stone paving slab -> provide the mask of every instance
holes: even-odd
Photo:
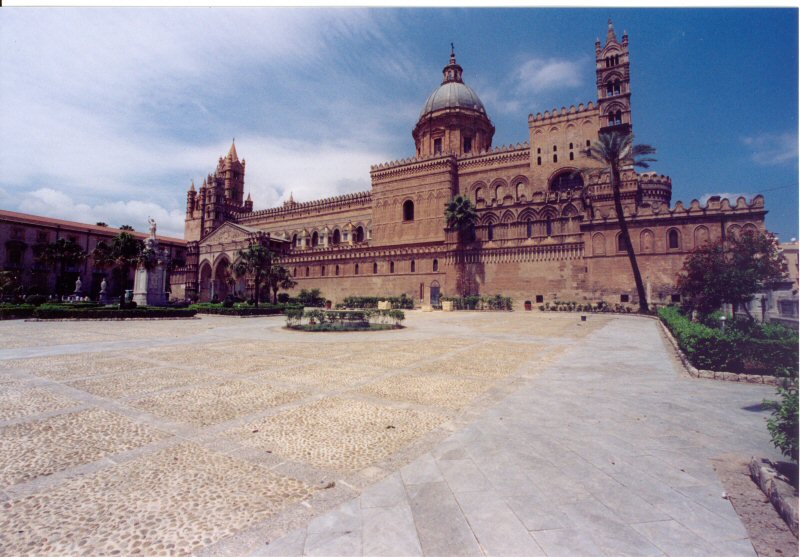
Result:
[[[583,323],[576,314],[408,312],[407,327],[398,331],[308,335],[282,329],[282,318],[242,319],[211,315],[191,322],[37,323],[0,322],[0,354],[0,430],[0,505],[0,554],[97,554],[298,555],[709,555],[754,555],[746,533],[722,490],[708,458],[730,453],[775,457],[758,403],[774,391],[766,386],[694,380],[680,371],[654,320],[593,314]],[[24,342],[29,336],[49,339],[39,345]]]

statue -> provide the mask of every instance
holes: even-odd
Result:
[[[75,289],[74,293],[77,294],[81,293],[82,289],[82,282],[80,278],[81,277],[78,277],[75,283]]]
[[[156,222],[153,218],[148,216],[148,222],[150,226],[150,239],[155,240],[156,238],[156,232],[157,226]]]
[[[105,276],[100,285],[99,302],[105,305],[109,303],[109,300],[107,290],[107,282]]]

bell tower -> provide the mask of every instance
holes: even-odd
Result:
[[[632,130],[629,45],[627,32],[623,34],[622,41],[618,41],[611,19],[609,17],[607,36],[604,47],[598,38],[595,44],[598,103],[600,118],[600,132],[609,131],[620,131],[629,134]]]

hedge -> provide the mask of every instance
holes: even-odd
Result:
[[[512,310],[513,303],[511,298],[498,295],[493,296],[482,296],[441,297],[439,302],[446,301],[453,302],[454,309],[459,310]]]
[[[33,313],[32,317],[40,319],[110,319],[133,318],[173,318],[180,317],[185,318],[194,317],[197,312],[192,309],[185,309],[154,307],[144,307],[128,309],[119,309],[114,307],[102,308],[90,308],[86,309],[50,306],[52,307],[39,307]]]
[[[681,349],[692,364],[697,368],[717,371],[771,375],[782,369],[798,370],[798,340],[796,335],[784,333],[782,337],[773,332],[774,326],[765,327],[764,334],[768,334],[773,338],[757,338],[743,334],[737,330],[727,331],[708,327],[700,323],[693,322],[685,316],[675,307],[665,307],[658,310],[660,317],[677,341]]]
[[[378,308],[378,301],[386,301],[390,302],[393,309],[414,309],[414,301],[404,293],[399,296],[351,296],[345,297],[341,305],[346,308],[359,309],[363,309]]]
[[[214,304],[204,303],[202,304],[194,304],[189,307],[199,313],[208,314],[238,316],[249,316],[272,315],[282,314],[292,308],[300,308],[302,311],[302,306],[262,304],[257,307],[249,305],[237,304],[232,307],[224,307],[220,304]]]
[[[401,323],[405,318],[404,312],[398,309],[384,310],[365,309],[361,310],[334,310],[291,308],[286,311],[288,328],[310,331],[337,331],[370,329],[374,330],[392,328],[399,328]]]
[[[31,304],[0,304],[0,320],[17,319],[22,319],[31,318],[36,308],[37,307]]]

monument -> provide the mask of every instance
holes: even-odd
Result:
[[[150,236],[145,241],[145,247],[135,273],[133,300],[137,305],[158,306],[167,306],[168,296],[166,289],[166,277],[169,260],[169,251],[161,248],[156,237],[156,221],[148,216],[148,222],[150,226]]]

